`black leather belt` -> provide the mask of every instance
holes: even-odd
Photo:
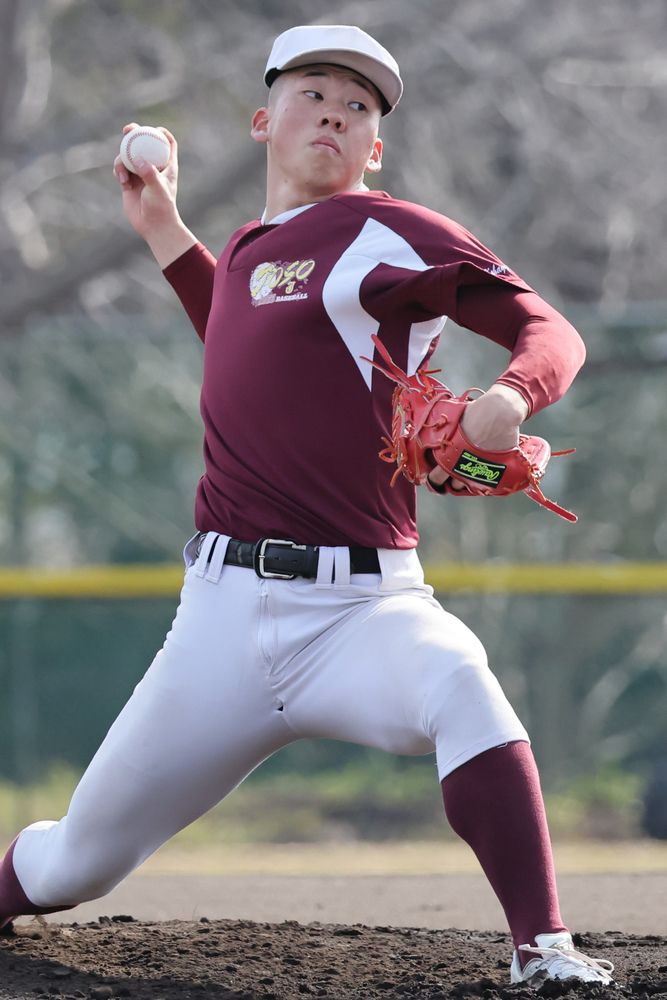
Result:
[[[290,540],[264,538],[253,544],[230,538],[224,559],[224,563],[254,569],[259,577],[272,579],[293,579],[298,576],[308,578],[316,578],[318,570],[319,548],[316,546],[300,545]],[[375,574],[381,573],[377,549],[361,547],[350,547],[350,573]],[[199,554],[206,532],[199,536],[197,547],[197,555]]]

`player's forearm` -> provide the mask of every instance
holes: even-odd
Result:
[[[505,347],[512,352],[512,360],[496,383],[515,389],[528,402],[530,414],[535,413],[560,398],[570,385],[585,359],[585,346],[579,334],[563,316],[534,292],[518,291],[510,286],[497,284],[460,289],[458,320],[461,324]]]
[[[144,237],[154,256],[159,266],[163,270],[175,261],[191,248],[196,245],[198,241],[196,237],[183,223],[179,216],[171,224],[162,226],[145,234]]]
[[[531,415],[560,399],[570,386],[585,360],[585,346],[579,334],[564,317],[554,310],[549,315],[533,317],[524,323],[518,334],[509,366],[497,381],[520,392],[528,402]]]
[[[178,296],[200,338],[204,341],[212,299],[216,262],[215,257],[200,243],[196,242],[162,271]]]

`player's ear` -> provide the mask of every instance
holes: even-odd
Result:
[[[268,108],[260,108],[255,112],[252,121],[250,136],[257,142],[264,143],[268,142],[268,126],[270,115]]]
[[[365,170],[370,173],[376,173],[380,171],[382,167],[382,158],[383,144],[381,139],[377,138],[374,143],[373,149],[367,163]]]

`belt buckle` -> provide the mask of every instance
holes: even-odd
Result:
[[[266,571],[264,565],[266,557],[266,549],[269,544],[286,547],[290,550],[306,550],[306,545],[300,545],[290,540],[281,539],[263,538],[256,543],[253,554],[253,567],[258,577],[265,579],[275,579],[292,580],[296,578],[297,573],[277,573]]]

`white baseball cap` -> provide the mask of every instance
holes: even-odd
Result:
[[[338,25],[308,25],[294,27],[284,32],[275,40],[265,70],[265,82],[269,87],[282,71],[314,63],[330,63],[344,66],[358,72],[374,84],[383,100],[383,115],[390,113],[399,101],[403,90],[398,64],[388,51],[366,32],[356,26]]]

